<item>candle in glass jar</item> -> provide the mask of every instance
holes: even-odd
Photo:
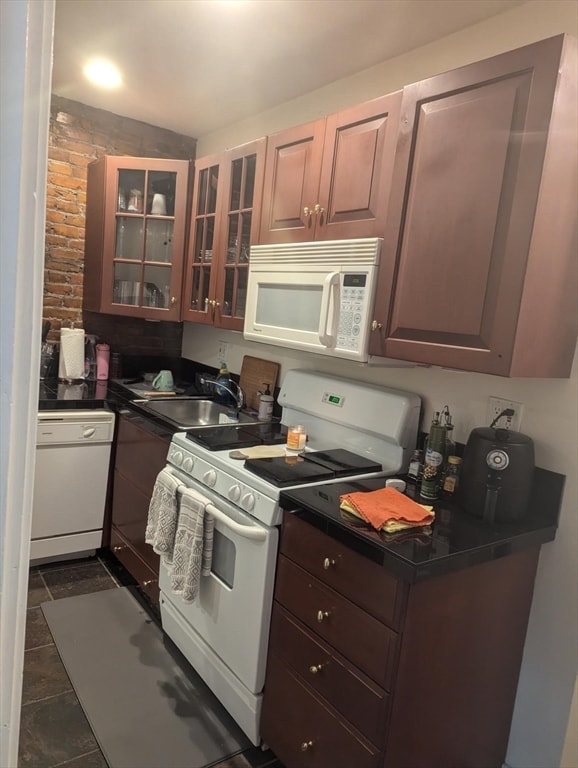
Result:
[[[302,425],[288,426],[286,448],[288,452],[298,453],[302,452],[305,448],[307,437],[305,429]]]

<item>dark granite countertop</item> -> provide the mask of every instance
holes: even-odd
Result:
[[[145,415],[136,407],[132,405],[131,401],[135,396],[130,390],[113,381],[88,381],[77,384],[66,384],[56,380],[44,380],[40,382],[39,397],[39,411],[66,410],[89,410],[108,409],[117,413],[121,413],[140,423],[148,429],[164,437],[171,437],[177,429],[165,421],[150,414]]]
[[[453,498],[434,503],[436,518],[431,527],[431,533],[425,533],[423,529],[392,535],[377,531],[363,521],[339,509],[339,496],[349,492],[375,490],[384,486],[383,478],[323,485],[285,491],[281,496],[282,505],[316,527],[391,571],[404,580],[410,583],[462,569],[469,566],[497,559],[529,547],[539,546],[555,538],[565,476],[536,467],[530,509],[524,518],[514,522],[490,524],[466,513]],[[415,485],[408,484],[406,494],[420,501]]]

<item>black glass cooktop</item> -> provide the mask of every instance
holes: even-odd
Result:
[[[278,422],[265,422],[261,424],[238,425],[209,427],[187,431],[187,438],[211,451],[240,449],[260,445],[274,445],[286,443],[287,428]]]
[[[356,475],[382,471],[382,465],[366,458],[343,449],[332,449],[325,451],[314,451],[306,453],[301,456],[290,456],[269,458],[249,459],[245,460],[244,467],[265,480],[278,487],[285,487],[313,482],[322,482],[339,477],[350,477]]]

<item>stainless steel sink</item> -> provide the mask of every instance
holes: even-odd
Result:
[[[229,407],[222,405],[211,400],[201,399],[161,399],[163,400],[134,401],[134,404],[144,411],[163,418],[180,429],[188,429],[237,423],[233,421],[235,411]],[[238,423],[259,423],[257,417],[242,412],[238,413]]]

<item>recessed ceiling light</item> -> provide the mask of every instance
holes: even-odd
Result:
[[[96,85],[105,88],[116,88],[121,84],[122,80],[120,73],[114,65],[107,61],[102,59],[98,59],[89,62],[84,68],[84,73],[87,78]]]

